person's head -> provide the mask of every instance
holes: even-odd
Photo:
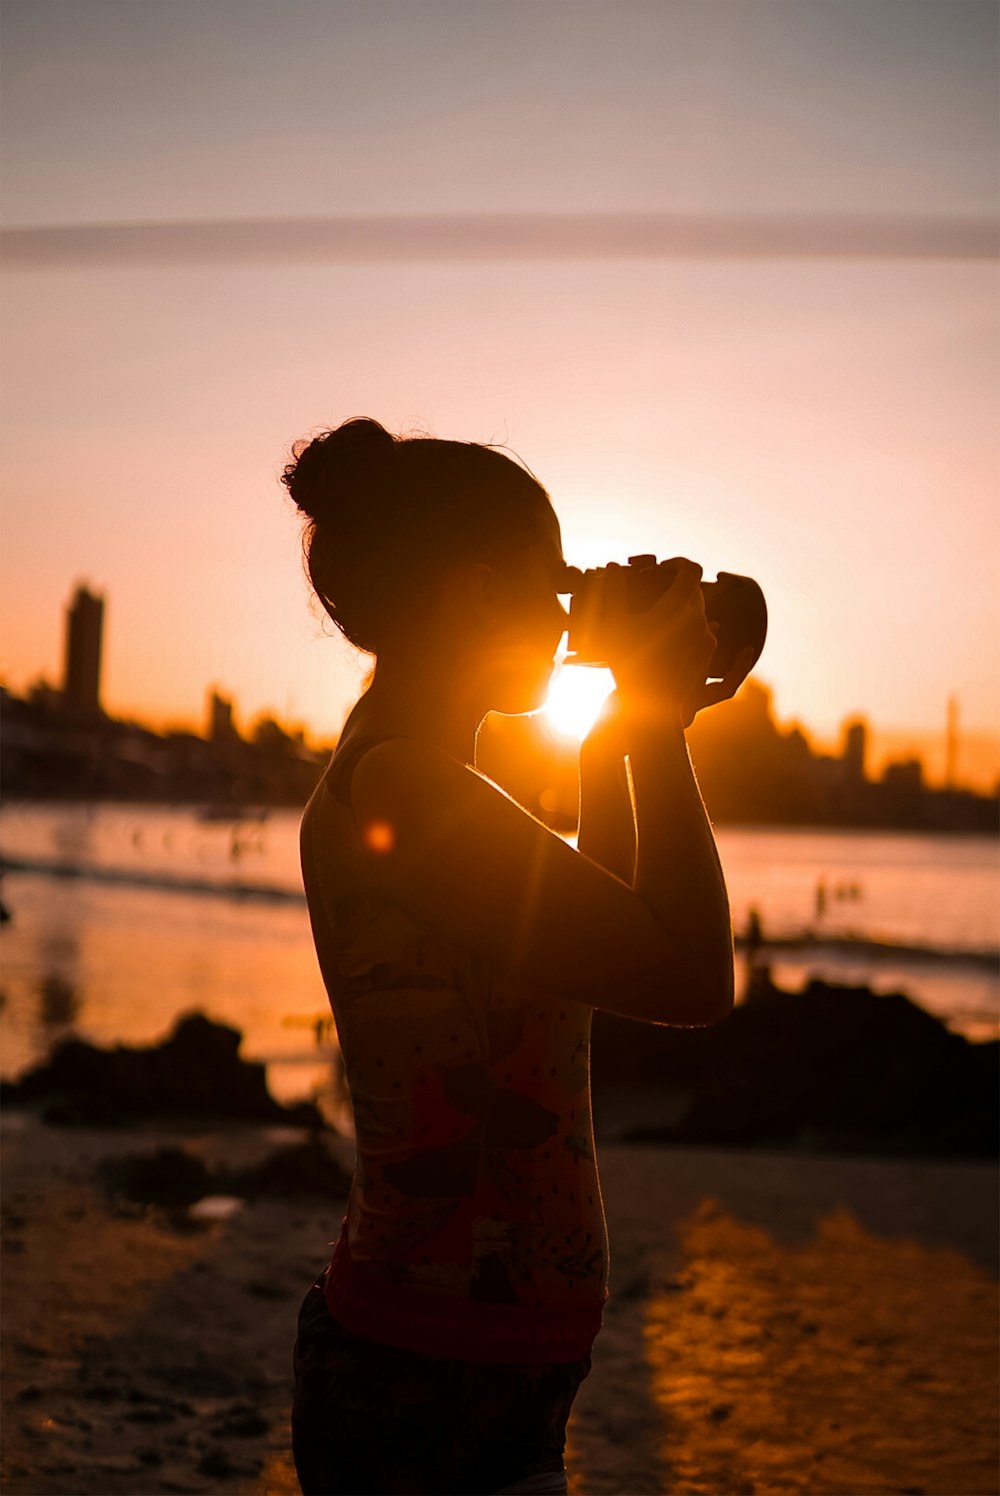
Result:
[[[491,446],[421,437],[394,437],[374,420],[354,419],[295,446],[282,480],[307,521],[304,539],[308,573],[319,601],[347,640],[377,657],[426,655],[428,664],[441,663],[441,650],[478,672],[494,709],[511,712],[530,710],[542,703],[564,619],[555,591],[562,558],[558,524],[545,489],[521,466]]]

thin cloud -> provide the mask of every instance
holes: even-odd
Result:
[[[4,268],[23,270],[154,264],[165,265],[323,263],[333,264],[690,259],[929,259],[992,260],[1000,255],[1000,228],[995,218],[898,215],[693,216],[650,214],[395,215],[285,219],[149,222],[7,228],[0,235]]]

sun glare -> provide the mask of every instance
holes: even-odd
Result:
[[[553,676],[544,710],[544,719],[551,730],[565,737],[581,740],[592,727],[607,697],[614,688],[614,677],[608,668],[577,665],[560,665]]]

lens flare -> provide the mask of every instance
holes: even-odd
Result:
[[[579,740],[586,736],[596,720],[606,699],[616,684],[611,671],[605,667],[561,665],[553,676],[544,710],[544,721],[552,732],[564,737]]]
[[[369,850],[375,853],[386,853],[392,850],[395,838],[392,826],[385,822],[376,820],[367,823],[363,829],[362,836],[364,843]]]

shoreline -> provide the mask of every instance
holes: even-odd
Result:
[[[224,823],[262,821],[272,814],[301,813],[309,795],[259,800],[221,800],[210,793],[202,795],[130,795],[112,792],[83,794],[40,793],[36,791],[0,793],[0,810],[4,805],[34,807],[115,807],[189,811],[204,820]],[[712,814],[713,825],[725,831],[768,831],[809,834],[819,832],[880,836],[887,835],[997,839],[997,825],[959,824],[951,825],[940,822],[880,821],[862,818],[839,820],[766,819],[756,820]],[[951,796],[985,802],[991,809],[996,807],[999,781],[993,780],[987,786],[930,784],[924,786],[926,794]],[[575,824],[571,818],[551,814],[548,823],[560,835],[574,835]],[[315,751],[325,756],[318,768],[322,772],[335,748],[323,748]]]
[[[1000,1039],[968,1040],[900,992],[880,993],[868,985],[835,985],[814,976],[797,991],[777,985],[767,965],[748,969],[745,994],[723,1023],[698,1029],[642,1024],[604,1010],[593,1013],[590,1067],[595,1133],[613,1141],[783,1149],[795,1154],[994,1159],[1000,1142]],[[43,1121],[69,1127],[116,1126],[197,1118],[304,1127],[318,1133],[342,1129],[347,1101],[346,1081],[333,1027],[316,1028],[317,1060],[324,1075],[311,1101],[277,1102],[269,1086],[267,1063],[244,1057],[242,1031],[196,1010],[179,1015],[167,1036],[154,1044],[97,1046],[70,1035],[53,1046],[46,1059],[0,1087],[5,1106],[34,1108]]]
[[[612,1299],[570,1426],[568,1463],[574,1496],[652,1493],[802,1492],[802,1496],[920,1489],[927,1496],[989,1496],[996,1488],[997,1180],[989,1162],[901,1160],[602,1144],[599,1151],[612,1254]],[[291,1345],[298,1302],[325,1261],[342,1212],[339,1200],[258,1198],[218,1215],[114,1201],[96,1181],[100,1161],[178,1143],[208,1165],[249,1165],[294,1135],[286,1128],[144,1124],[113,1130],[52,1128],[23,1112],[4,1118],[5,1429],[4,1488],[14,1496],[111,1496],[173,1491],[296,1496],[287,1432]]]
[[[875,962],[897,960],[919,962],[964,964],[994,972],[1000,959],[1000,948],[981,946],[952,946],[896,940],[869,934],[806,927],[772,936],[767,934],[751,937],[741,931],[733,934],[736,951],[781,955],[839,956],[865,958]],[[241,902],[251,900],[306,905],[303,890],[237,879],[197,878],[135,868],[117,868],[64,860],[7,856],[0,850],[0,875],[18,874],[69,881],[89,881],[110,886],[226,898]]]
[[[572,1496],[730,1495],[873,1496],[908,1490],[927,1496],[993,1496],[996,1481],[997,1345],[1000,1185],[993,1158],[880,1151],[875,1135],[838,1152],[836,1134],[768,1146],[767,1133],[698,1145],[678,1134],[692,1099],[665,1089],[664,1061],[701,1066],[717,1081],[722,1054],[701,1048],[712,1036],[652,1030],[637,1051],[634,1024],[604,1029],[603,1076],[595,1074],[595,1113],[619,1095],[629,1137],[650,1088],[628,1070],[653,1065],[656,1128],[674,1131],[672,1142],[614,1142],[603,1127],[597,1147],[611,1246],[611,1294],[593,1363],[570,1420],[568,1461]],[[72,1045],[6,1108],[2,1119],[4,1316],[3,1487],[14,1496],[155,1496],[162,1492],[220,1493],[224,1496],[298,1496],[289,1450],[290,1360],[297,1306],[326,1261],[341,1218],[354,1153],[348,1139],[316,1127],[317,1117],[275,1105],[260,1066],[239,1058],[239,1032],[194,1016],[155,1049],[98,1051]],[[745,1019],[756,1074],[766,1059],[759,1041],[776,1030],[789,1057],[786,1006],[811,999],[764,988]],[[891,1044],[909,1032],[966,1053],[969,1047],[900,999]],[[863,1026],[881,1009],[872,994],[845,992]],[[721,1099],[706,1092],[699,1103],[717,1126]],[[822,1012],[835,994],[812,993]]]

